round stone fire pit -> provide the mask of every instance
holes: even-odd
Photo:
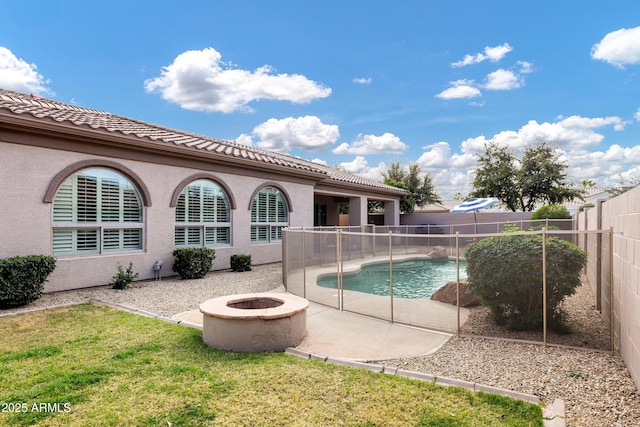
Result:
[[[254,353],[282,351],[288,347],[294,347],[300,344],[307,335],[306,320],[306,313],[309,303],[306,299],[294,295],[281,293],[257,293],[225,296],[205,301],[200,306],[200,311],[203,315],[203,341],[209,346],[223,350]]]

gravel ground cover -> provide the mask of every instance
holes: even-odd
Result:
[[[537,340],[540,334],[507,333],[491,324],[484,308],[475,309],[463,329],[464,337],[453,337],[435,353],[416,357],[372,362],[414,371],[490,385],[538,396],[548,405],[557,397],[566,401],[567,426],[640,426],[640,395],[620,356],[598,351],[513,342],[472,336],[506,336],[512,338]],[[0,311],[0,316],[60,305],[84,302],[92,298],[112,303],[116,303],[168,317],[184,311],[192,310],[207,299],[230,294],[282,290],[281,263],[253,267],[251,272],[238,273],[227,271],[209,273],[205,279],[184,281],[177,278],[137,282],[125,290],[113,290],[109,286],[48,294],[26,307]],[[588,288],[583,287],[564,303],[569,316],[569,326],[578,333],[564,336],[549,336],[549,342],[559,339],[562,344],[594,348],[608,348],[609,333],[604,322],[595,322],[591,295]]]

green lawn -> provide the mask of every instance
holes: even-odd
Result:
[[[270,354],[246,354],[217,351],[202,344],[201,331],[92,304],[75,306],[0,318],[0,412],[0,425],[84,426],[88,425],[165,426],[243,425],[248,426],[340,426],[542,426],[542,414],[539,406],[491,394],[473,393],[463,389],[437,386],[431,383],[304,359],[282,353]]]

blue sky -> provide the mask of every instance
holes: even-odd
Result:
[[[553,144],[569,166],[570,178],[577,183],[590,178],[600,187],[640,180],[640,1],[397,1],[212,1],[39,1],[23,2],[0,0],[0,87],[25,92],[191,132],[239,142],[345,168],[350,171],[376,180],[392,161],[416,162],[432,176],[438,192],[446,198],[470,192],[475,158],[489,140],[510,146],[518,156],[524,147],[541,139]]]

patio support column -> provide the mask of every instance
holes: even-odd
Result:
[[[349,225],[354,226],[366,225],[368,221],[367,222],[368,205],[368,201],[366,197],[349,197],[349,207],[350,211],[349,221],[350,221]]]
[[[385,225],[394,226],[400,225],[400,204],[399,200],[395,200],[391,201],[385,201],[384,215]]]

